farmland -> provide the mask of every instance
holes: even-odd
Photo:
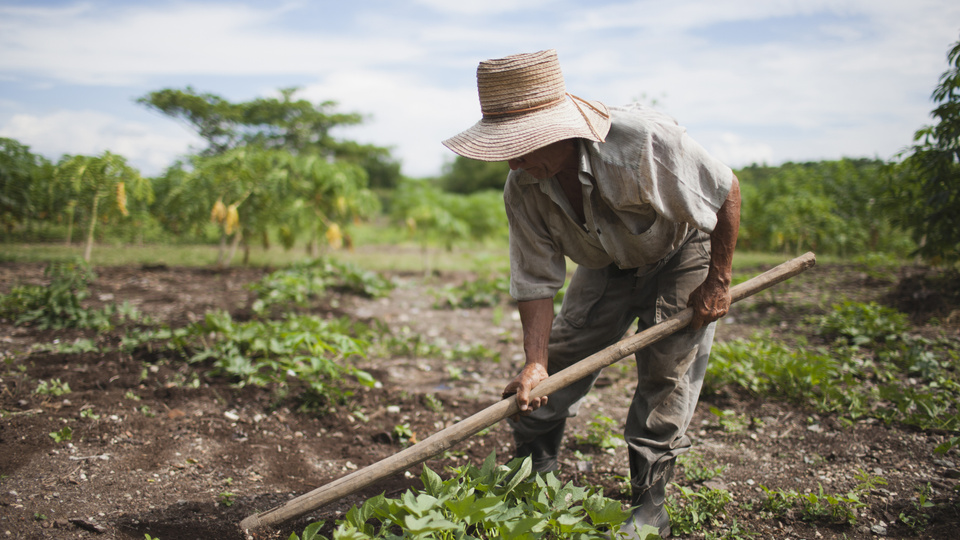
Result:
[[[383,270],[373,274],[333,258],[297,265],[218,268],[145,263],[93,267],[73,314],[91,323],[87,328],[53,324],[47,314],[19,324],[9,315],[0,324],[0,534],[16,538],[243,538],[238,521],[379,460],[491,404],[522,363],[515,304],[503,293],[502,268],[465,264],[439,267],[427,277],[420,270]],[[952,538],[960,521],[957,390],[960,318],[957,275],[922,266],[829,262],[737,305],[719,325],[711,370],[690,432],[695,448],[683,459],[668,493],[676,536],[694,538]],[[636,378],[628,360],[607,368],[569,429],[559,477],[628,505],[626,452],[618,435]],[[285,538],[322,519],[327,537],[351,507],[381,493],[392,499],[421,484],[419,467],[255,537]],[[447,480],[457,467],[478,466],[493,452],[505,464],[512,450],[509,429],[499,424],[425,464]],[[55,290],[48,262],[0,261],[0,294],[27,296],[30,285]],[[388,257],[396,247],[360,246],[348,257],[358,260]],[[744,256],[734,263],[737,281],[769,267]]]

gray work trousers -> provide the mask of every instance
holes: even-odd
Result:
[[[554,320],[549,341],[548,373],[552,374],[620,340],[636,319],[639,331],[653,326],[685,308],[689,294],[705,280],[709,262],[709,235],[695,229],[680,248],[641,275],[635,270],[622,270],[613,265],[603,269],[578,268],[570,281],[561,310]],[[675,458],[689,449],[691,441],[685,434],[698,400],[714,335],[715,322],[696,331],[686,328],[639,351],[635,354],[638,382],[625,423],[624,436],[629,448],[631,478],[634,498],[638,497],[653,484],[671,474]],[[532,456],[537,471],[555,470],[566,419],[576,415],[582,398],[588,393],[599,375],[599,371],[550,395],[546,405],[510,424],[513,429],[517,456]]]

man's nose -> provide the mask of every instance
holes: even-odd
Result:
[[[524,161],[522,157],[518,157],[520,158],[516,158],[508,160],[508,164],[511,170],[515,170],[520,169]]]

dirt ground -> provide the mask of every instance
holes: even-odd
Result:
[[[407,422],[420,440],[496,402],[503,386],[522,364],[518,316],[507,299],[497,308],[454,310],[436,308],[431,290],[470,278],[468,273],[445,273],[425,282],[421,275],[392,274],[398,286],[388,298],[370,299],[336,293],[317,305],[313,311],[384,322],[392,332],[410,331],[447,344],[482,345],[499,353],[500,362],[417,358],[371,358],[362,363],[383,385],[375,389],[358,388],[352,407],[362,415],[348,415],[346,407],[313,414],[297,413],[290,400],[260,388],[235,388],[230,380],[208,376],[203,365],[187,365],[169,352],[149,351],[69,354],[29,351],[36,343],[71,343],[79,337],[94,338],[99,346],[117,345],[120,334],[42,330],[0,322],[0,444],[0,538],[244,539],[238,525],[244,517],[270,508],[403,449],[391,434],[395,426]],[[733,496],[724,524],[735,522],[758,538],[959,538],[958,455],[936,456],[932,449],[955,433],[924,431],[867,421],[846,428],[833,418],[779,402],[728,390],[703,396],[690,431],[696,453],[728,468],[707,484],[728,490]],[[799,277],[737,305],[718,327],[718,341],[750,336],[760,329],[776,335],[797,331],[803,318],[841,299],[876,300],[910,312],[920,332],[945,333],[958,338],[956,291],[930,290],[922,268],[905,268],[886,278],[853,266],[819,266]],[[157,266],[96,268],[97,278],[91,288],[93,302],[129,302],[161,322],[177,328],[197,319],[208,309],[225,309],[238,318],[248,317],[252,296],[243,286],[264,276],[266,269],[236,268],[222,271]],[[579,484],[604,486],[606,495],[629,502],[622,478],[629,474],[625,449],[608,452],[577,443],[573,435],[587,433],[587,424],[599,414],[621,421],[635,384],[635,370],[617,365],[607,369],[571,426],[560,475]],[[854,526],[822,526],[792,516],[766,520],[759,514],[760,487],[844,493],[856,485],[854,474],[861,470],[884,477],[889,484],[873,491]],[[257,533],[256,538],[286,538],[314,520],[334,521],[353,505],[381,492],[394,496],[417,483],[420,467],[270,530]],[[499,425],[426,464],[436,471],[482,460],[493,451],[505,462],[512,451],[507,426]],[[919,536],[897,519],[914,506],[918,487],[929,483],[933,489],[934,519]],[[43,282],[43,265],[0,262],[0,293],[14,284]],[[724,430],[709,407],[733,411],[761,420],[736,433]],[[73,392],[57,397],[33,393],[38,381],[56,378],[68,384]],[[58,443],[49,435],[67,425],[73,430],[72,441]],[[427,406],[426,394],[434,394],[443,404],[441,411]],[[934,329],[925,324],[932,315],[943,321]],[[695,486],[678,473],[677,485]]]

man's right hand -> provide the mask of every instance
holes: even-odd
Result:
[[[525,365],[521,371],[505,388],[502,394],[503,399],[511,395],[516,394],[517,403],[521,411],[512,417],[513,420],[518,420],[520,416],[525,416],[530,414],[535,410],[547,403],[549,397],[543,396],[530,399],[530,392],[543,380],[549,376],[545,367],[539,364],[531,363]]]

